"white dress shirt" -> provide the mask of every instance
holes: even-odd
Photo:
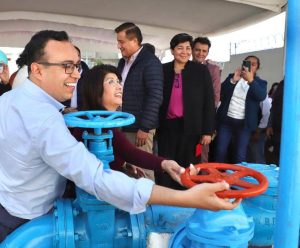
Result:
[[[267,96],[264,101],[262,101],[260,102],[260,106],[262,114],[262,118],[260,120],[258,127],[259,128],[263,129],[267,127],[270,114],[270,110],[272,105],[272,98],[271,98]]]
[[[129,71],[131,67],[141,50],[142,50],[143,46],[141,46],[140,49],[137,50],[131,57],[127,59],[128,58],[124,58],[125,62],[124,67],[121,74],[122,78],[122,86],[124,87],[125,82]]]
[[[104,170],[101,162],[84,147],[83,143],[79,142],[71,135],[64,122],[63,117],[59,110],[65,107],[28,79],[21,86],[0,97],[0,203],[11,215],[26,219],[31,219],[46,214],[53,206],[54,200],[62,195],[65,189],[65,178],[72,180],[78,186],[87,192],[124,210],[133,213],[138,213],[144,211],[152,191],[153,181],[146,179],[132,179],[122,173],[110,170]]]

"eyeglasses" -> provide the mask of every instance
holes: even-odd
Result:
[[[39,64],[47,66],[61,66],[65,69],[65,73],[68,74],[72,74],[72,72],[73,74],[75,67],[80,74],[82,71],[82,66],[80,62],[76,64],[67,62],[63,63],[58,63],[42,62],[36,62]]]
[[[111,78],[106,79],[104,82],[106,82],[110,85],[116,85],[114,86],[118,85],[122,85],[121,81],[119,80],[115,80]]]

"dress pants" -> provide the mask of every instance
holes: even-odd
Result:
[[[0,205],[0,243],[13,231],[18,227],[30,220],[24,219],[23,219],[10,215],[2,205]]]

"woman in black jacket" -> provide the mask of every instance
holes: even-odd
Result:
[[[211,136],[214,130],[214,118],[215,114],[214,107],[214,100],[212,84],[210,74],[206,66],[189,60],[192,52],[192,43],[193,39],[190,35],[182,33],[174,36],[170,43],[171,51],[174,57],[173,61],[163,65],[164,79],[163,103],[160,109],[160,123],[158,131],[158,152],[160,156],[164,156],[174,160],[184,167],[188,167],[192,163],[196,163],[200,162],[201,144],[209,144],[211,141]],[[161,176],[156,176],[156,183],[171,187],[179,187],[179,185],[170,180],[166,175]]]

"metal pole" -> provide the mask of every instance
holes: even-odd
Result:
[[[280,170],[279,177],[279,190],[277,210],[276,215],[275,238],[275,248],[294,248],[298,247],[299,230],[300,222],[300,14],[300,0],[288,0],[287,17],[286,52],[285,78],[284,87],[283,114],[283,120],[281,146]]]

